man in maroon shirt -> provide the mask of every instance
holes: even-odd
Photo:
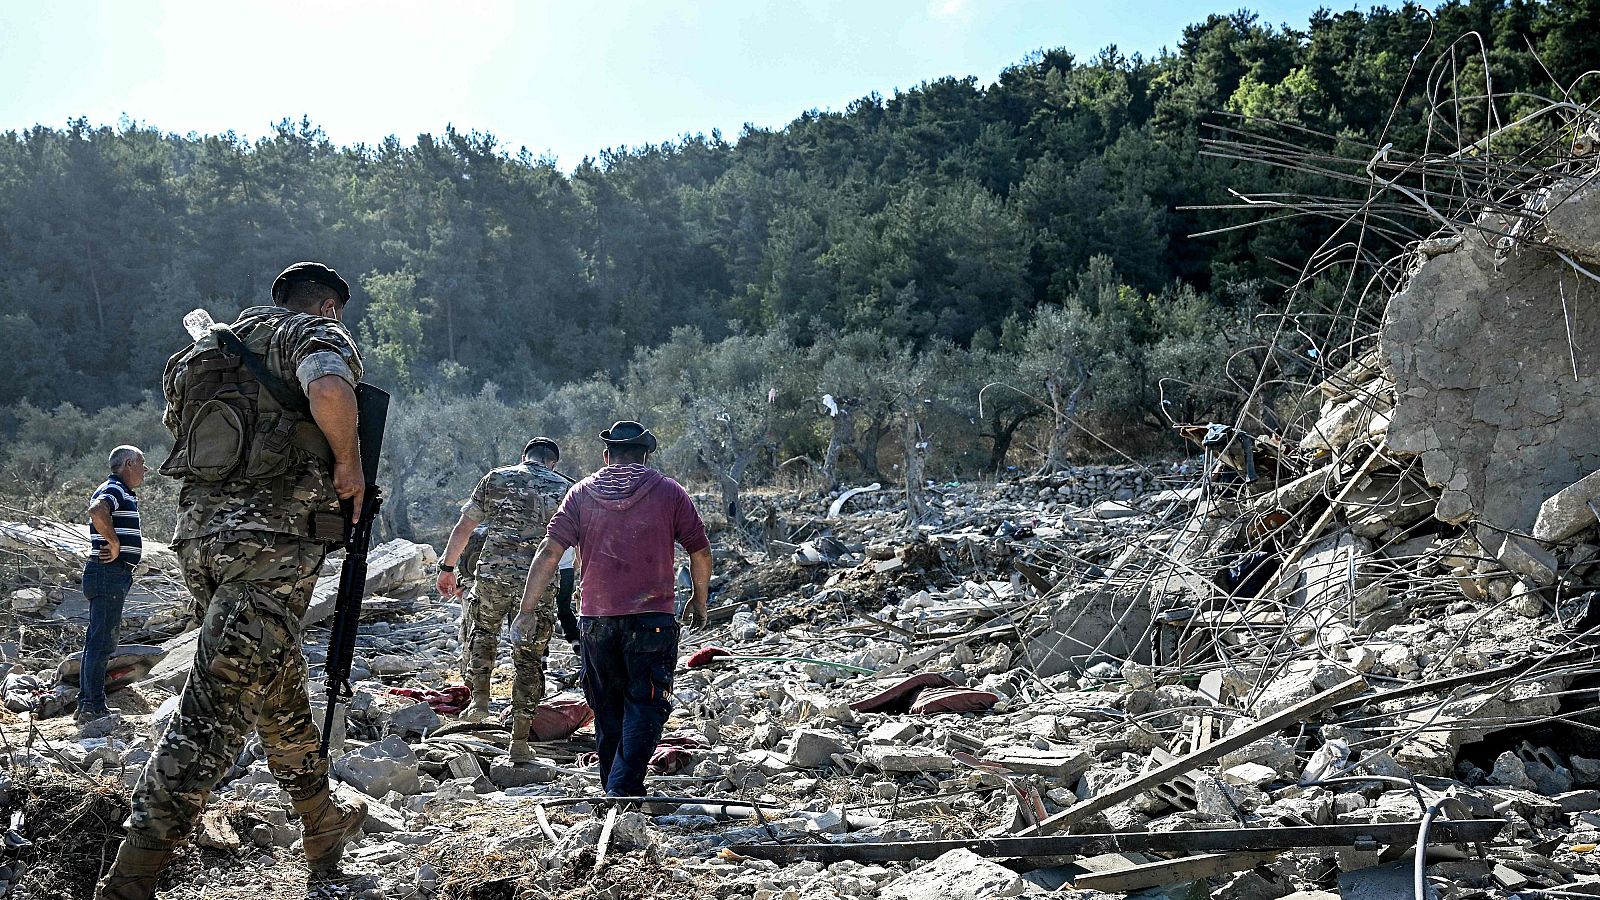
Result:
[[[684,617],[693,626],[705,625],[712,558],[704,525],[689,495],[679,484],[646,464],[657,439],[638,422],[620,421],[599,435],[605,443],[604,467],[570,489],[553,518],[532,563],[520,611],[512,625],[512,641],[537,627],[539,604],[566,548],[577,546],[580,575],[580,646],[584,694],[594,714],[602,786],[609,796],[644,796],[644,776],[670,713],[679,628],[674,618],[674,544],[688,552],[693,592]]]

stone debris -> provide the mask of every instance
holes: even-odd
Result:
[[[1412,896],[1410,849],[1425,817],[1441,832],[1476,822],[1495,835],[1466,847],[1435,841],[1424,862],[1427,893],[1443,899],[1594,894],[1600,884],[1600,753],[1592,749],[1600,668],[1600,429],[1594,378],[1570,347],[1600,346],[1600,318],[1563,316],[1562,292],[1594,291],[1572,264],[1599,268],[1600,192],[1556,178],[1531,193],[1537,224],[1480,223],[1406,258],[1384,321],[1306,391],[1304,424],[1254,436],[1226,423],[1183,427],[1201,458],[927,486],[928,518],[909,528],[898,490],[745,491],[750,528],[719,531],[709,628],[685,633],[683,657],[712,646],[729,654],[681,671],[646,801],[621,808],[601,796],[571,649],[552,642],[546,724],[532,762],[511,762],[504,722],[461,722],[442,690],[460,682],[459,606],[431,594],[434,548],[397,539],[375,549],[334,772],[341,792],[372,810],[346,864],[368,898],[558,896],[917,900],[1041,895],[1108,896],[1258,900]],[[45,785],[68,783],[115,810],[151,750],[193,660],[196,636],[171,563],[158,551],[140,581],[153,601],[131,611],[118,661],[140,673],[109,698],[120,714],[81,730],[71,722],[70,654],[83,637],[72,599],[81,528],[33,521],[0,524],[0,547],[28,560],[29,582],[0,584],[12,629],[3,637],[8,775],[0,796],[9,847],[62,839],[34,824]],[[197,833],[208,887],[252,885],[292,877],[299,828],[256,743],[226,776]],[[327,607],[338,564],[330,560],[305,623],[313,702],[322,703]],[[37,856],[0,863],[0,896],[24,896]],[[510,693],[509,649],[503,645],[491,699],[503,711]],[[1278,843],[1213,846],[1244,834]]]

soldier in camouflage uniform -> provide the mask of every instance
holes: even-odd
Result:
[[[336,866],[346,839],[359,833],[366,809],[334,801],[309,706],[301,625],[323,557],[344,529],[340,499],[360,507],[363,482],[356,429],[355,384],[361,373],[361,359],[340,317],[350,289],[331,267],[302,262],[284,271],[273,285],[274,306],[248,307],[231,326],[214,326],[168,362],[163,383],[174,450],[161,472],[183,479],[174,544],[201,624],[194,664],[169,727],[159,741],[134,791],[125,840],[95,896],[101,900],[148,900],[175,845],[188,835],[209,793],[238,755],[252,729],[260,733],[270,768],[302,819],[305,855],[314,872]]]
[[[438,586],[443,595],[460,595],[455,569],[471,532],[481,523],[489,527],[473,575],[473,600],[463,608],[468,616],[465,676],[472,693],[471,706],[464,716],[477,722],[489,716],[489,690],[501,626],[518,610],[530,563],[549,522],[571,483],[551,468],[559,459],[559,448],[550,438],[536,437],[527,444],[521,464],[492,470],[482,478],[462,510],[441,558]],[[533,716],[545,690],[544,661],[556,618],[554,591],[550,590],[541,605],[535,627],[513,636],[513,724],[510,754],[514,762],[533,759],[528,738]]]

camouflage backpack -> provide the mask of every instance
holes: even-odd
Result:
[[[325,437],[312,419],[306,398],[271,371],[265,363],[273,338],[290,317],[304,315],[284,310],[282,315],[251,319],[239,324],[239,333],[230,325],[216,324],[188,347],[168,359],[162,380],[168,401],[165,422],[175,439],[171,454],[158,470],[164,475],[193,481],[222,482],[231,480],[266,481],[281,476],[306,459],[305,453],[331,466],[332,454]]]

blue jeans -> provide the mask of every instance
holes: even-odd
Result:
[[[602,786],[609,796],[644,796],[644,779],[671,709],[671,691],[676,663],[679,626],[669,613],[650,613],[628,616],[581,618],[579,624],[582,665],[582,684],[587,702],[593,711]]]
[[[79,709],[86,712],[103,713],[108,711],[105,690],[105,679],[108,662],[117,648],[124,604],[132,585],[133,567],[121,562],[104,563],[91,558],[85,565],[82,588],[89,603],[89,622],[81,666]]]

